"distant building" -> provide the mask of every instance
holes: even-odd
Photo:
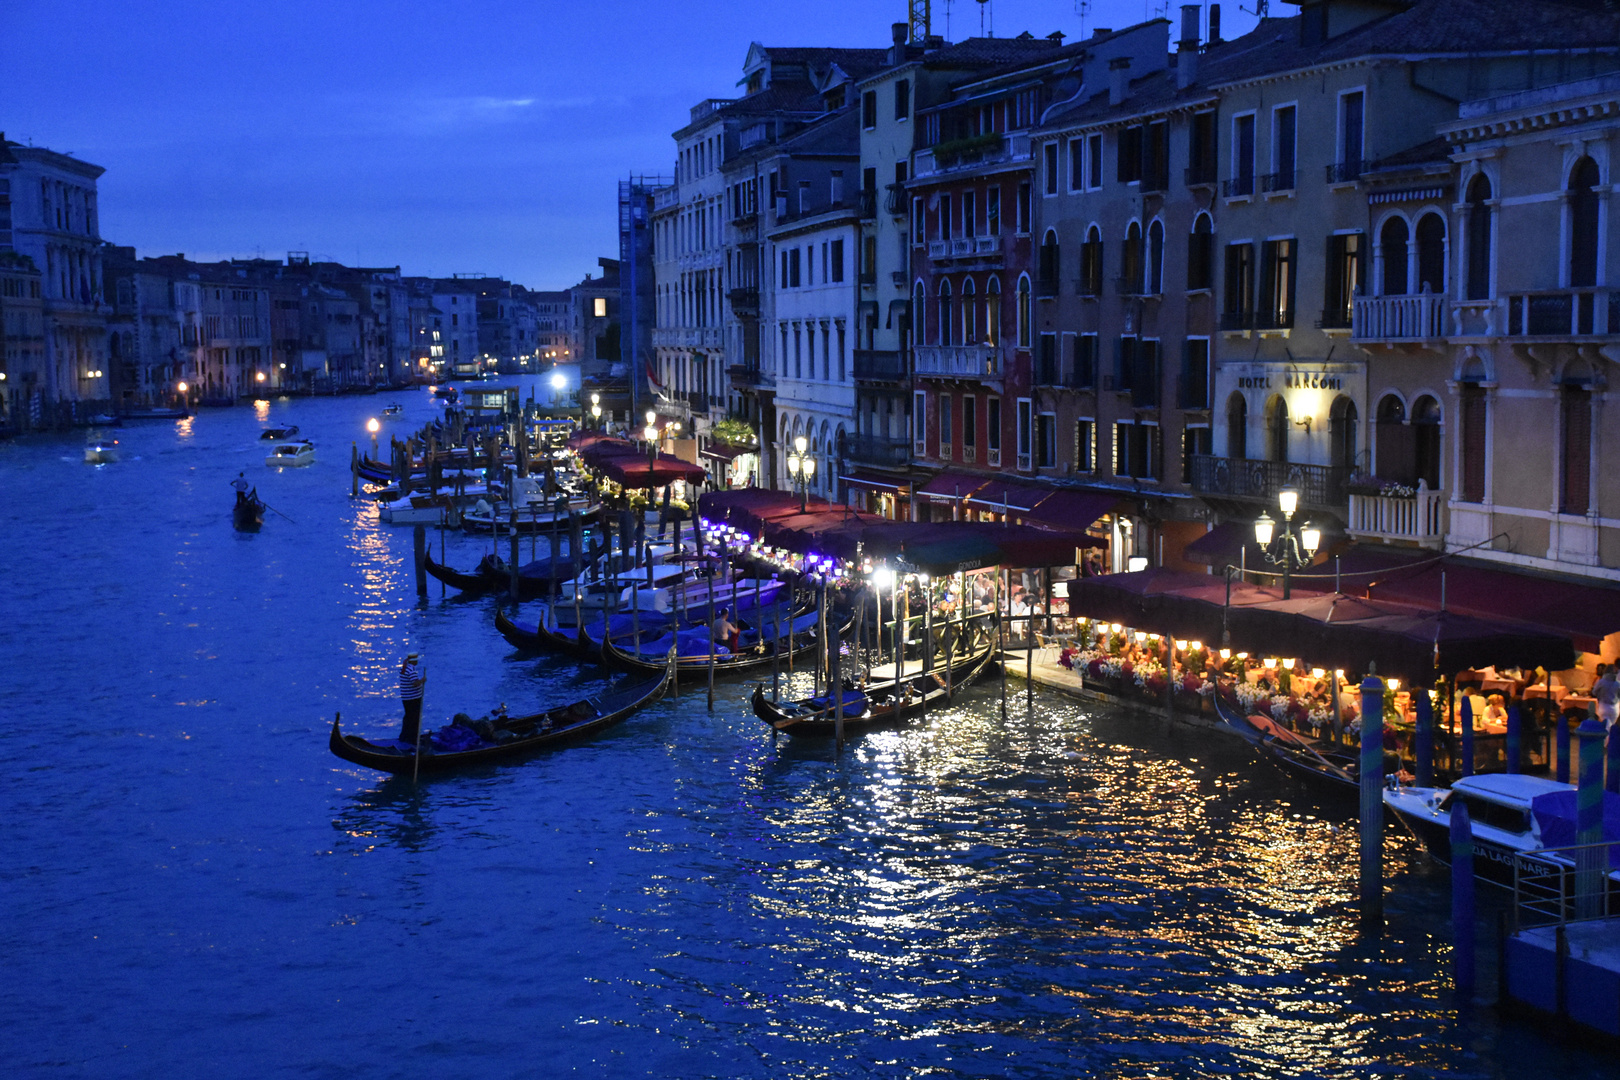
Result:
[[[45,365],[45,338],[41,275],[28,258],[12,252],[0,252],[0,430],[19,430],[37,426],[41,419],[38,413],[40,398],[30,390],[41,383]]]

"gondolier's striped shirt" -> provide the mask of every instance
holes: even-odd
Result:
[[[424,680],[421,675],[419,665],[407,660],[400,667],[399,684],[400,696],[402,700],[415,700],[423,697],[424,689]]]

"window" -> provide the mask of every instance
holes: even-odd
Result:
[[[1141,190],[1159,192],[1165,191],[1168,186],[1168,124],[1163,121],[1157,121],[1146,126],[1142,153]]]
[[[845,273],[844,248],[844,239],[833,239],[830,244],[830,281],[834,283],[840,283],[844,281]]]
[[[1269,189],[1273,191],[1292,190],[1295,186],[1297,124],[1296,120],[1297,112],[1293,105],[1274,108],[1272,137],[1273,157],[1273,174]]]
[[[1414,402],[1411,417],[1411,423],[1414,467],[1413,472],[1413,483],[1422,482],[1431,491],[1439,490],[1441,467],[1441,415],[1438,403],[1432,396],[1424,395]]]
[[[1485,390],[1476,383],[1464,383],[1460,389],[1461,449],[1461,464],[1460,489],[1462,502],[1481,503],[1485,500],[1487,456],[1487,402]]]
[[[1103,244],[1099,228],[1093,225],[1088,228],[1085,240],[1081,248],[1080,295],[1093,297],[1100,296],[1103,291]]]
[[[1043,413],[1036,416],[1035,439],[1035,465],[1039,468],[1051,468],[1056,466],[1056,416],[1051,413]]]
[[[1044,143],[1042,150],[1044,194],[1048,196],[1056,195],[1059,190],[1059,160],[1058,147],[1055,141]]]
[[[1267,240],[1262,247],[1262,291],[1266,304],[1262,326],[1270,328],[1291,328],[1294,320],[1297,242],[1292,239]]]
[[[1015,210],[1015,232],[1019,234],[1027,234],[1031,227],[1031,187],[1029,181],[1024,181],[1019,185]]]
[[[974,450],[976,446],[976,397],[969,395],[963,395],[961,402],[962,413],[961,422],[961,439],[964,460],[969,461],[974,460]]]
[[[1359,442],[1359,413],[1354,401],[1347,396],[1338,395],[1330,406],[1329,429],[1329,440],[1332,466],[1343,468],[1355,468],[1358,464]]]
[[[1379,401],[1375,415],[1374,446],[1377,455],[1375,466],[1377,475],[1384,480],[1405,484],[1415,484],[1415,452],[1412,427],[1406,423],[1405,403],[1395,394],[1387,394]]]
[[[861,281],[868,283],[875,283],[877,272],[877,237],[873,235],[862,235],[862,265],[860,269]]]
[[[1022,275],[1019,280],[1017,294],[1017,345],[1021,348],[1029,348],[1031,343],[1032,313],[1030,303],[1030,283],[1027,275]]]
[[[1590,503],[1591,452],[1592,448],[1591,405],[1592,394],[1587,386],[1567,384],[1562,388],[1560,398],[1561,456],[1559,507],[1561,514],[1587,515]]]
[[[869,90],[862,94],[862,126],[866,129],[874,129],[877,124],[877,94],[875,90]]]
[[[1116,180],[1121,183],[1139,182],[1142,176],[1143,138],[1144,131],[1140,125],[1122,129],[1118,132],[1116,147]]]
[[[1178,406],[1185,410],[1202,410],[1210,408],[1210,357],[1209,342],[1208,338],[1189,338],[1183,341],[1181,369],[1178,387]]]
[[[1078,137],[1068,139],[1069,162],[1068,191],[1075,192],[1082,190],[1085,178],[1084,163],[1084,157],[1085,139]]]
[[[1160,453],[1159,440],[1160,428],[1155,424],[1140,424],[1129,421],[1115,423],[1114,456],[1114,476],[1124,478],[1157,479],[1160,473],[1159,464]]]
[[[1291,421],[1286,401],[1281,395],[1276,395],[1268,402],[1266,410],[1267,438],[1267,453],[1269,461],[1283,463],[1289,460],[1289,441]]]
[[[939,239],[948,240],[952,238],[954,226],[952,199],[951,195],[947,193],[939,196],[938,209]]]
[[[1032,404],[1029,398],[1019,398],[1016,403],[1016,450],[1018,457],[1017,468],[1024,470],[1031,469],[1032,445]]]
[[[962,315],[962,328],[961,343],[968,345],[978,343],[978,308],[975,285],[972,277],[964,277],[962,284],[961,311]]]
[[[789,250],[787,264],[787,286],[794,288],[800,287],[801,281],[801,250],[796,247]]]
[[[1439,294],[1445,292],[1445,220],[1437,213],[1428,213],[1419,219],[1416,232],[1418,291]]]
[[[986,192],[986,215],[987,235],[994,236],[1000,234],[1000,187],[992,185]]]
[[[1195,456],[1206,456],[1212,453],[1211,429],[1207,426],[1199,425],[1190,425],[1183,428],[1182,439],[1182,482],[1191,482],[1193,470],[1193,460]]]
[[[1357,179],[1363,169],[1364,111],[1364,94],[1360,90],[1342,94],[1339,99],[1338,163],[1334,171],[1333,180],[1341,182]]]
[[[949,394],[941,393],[939,399],[940,453],[942,457],[949,456],[952,442],[952,402]]]
[[[1087,186],[1091,191],[1101,188],[1103,180],[1103,136],[1099,134],[1094,134],[1087,137]]]
[[[1128,391],[1132,389],[1132,381],[1136,371],[1136,355],[1138,340],[1134,335],[1122,335],[1115,339],[1114,377],[1114,390],[1119,391]]]
[[[987,423],[986,428],[988,456],[987,463],[992,466],[1000,466],[1001,439],[1002,435],[1001,398],[991,396],[987,401]]]
[[[1489,204],[1492,197],[1491,183],[1484,174],[1479,174],[1471,182],[1468,189],[1467,232],[1467,298],[1471,300],[1488,299],[1491,292],[1491,276],[1492,212]]]
[[[1226,456],[1235,459],[1247,459],[1247,402],[1241,393],[1234,393],[1229,397],[1226,412]]]
[[[1191,291],[1211,289],[1213,284],[1214,239],[1211,216],[1201,212],[1196,219],[1188,240],[1187,290]]]
[[[994,346],[1000,344],[1001,340],[1000,326],[1002,297],[998,278],[992,277],[986,282],[985,317],[985,344]]]
[[[1359,233],[1330,235],[1326,249],[1327,262],[1324,283],[1324,304],[1322,322],[1323,328],[1350,328],[1352,319],[1354,297],[1363,291],[1362,271],[1363,263],[1362,251],[1364,236]]]
[[[1156,218],[1149,227],[1147,268],[1148,272],[1147,293],[1151,295],[1160,295],[1163,291],[1164,227]]]
[[[1039,337],[1035,375],[1035,384],[1051,386],[1058,383],[1059,373],[1057,351],[1057,336],[1052,333],[1042,333]]]
[[[1598,169],[1592,158],[1583,156],[1571,170],[1568,186],[1570,231],[1568,281],[1570,287],[1580,288],[1597,285],[1597,259],[1600,218],[1600,200],[1597,188],[1600,180]]]
[[[1077,421],[1075,435],[1074,464],[1077,472],[1090,472],[1094,470],[1094,437],[1095,421],[1089,417]]]
[[[1235,117],[1233,121],[1234,130],[1232,172],[1226,194],[1233,197],[1253,195],[1254,189],[1255,163],[1255,116],[1251,113]]]
[[[894,87],[894,118],[899,121],[908,120],[910,109],[910,85],[909,80],[896,80]]]
[[[914,453],[921,455],[926,454],[926,391],[915,391],[913,397],[913,406],[912,410]]]
[[[1409,230],[1405,220],[1397,216],[1389,218],[1380,231],[1380,258],[1382,273],[1380,295],[1404,295],[1408,294],[1408,248]]]
[[[1139,295],[1143,293],[1144,285],[1144,251],[1142,231],[1139,223],[1132,220],[1127,229],[1127,233],[1122,246],[1122,275],[1120,292],[1129,295]]]
[[[1100,340],[1097,334],[1082,334],[1074,338],[1074,354],[1070,370],[1070,385],[1079,389],[1092,389],[1095,385]]]
[[[1044,236],[1039,250],[1038,267],[1038,279],[1042,287],[1042,294],[1049,296],[1056,295],[1060,268],[1059,247],[1055,230],[1049,229]]]
[[[844,202],[843,181],[843,171],[834,169],[830,174],[829,183],[829,205],[834,206],[840,205]],[[875,170],[867,170],[867,189],[875,187],[873,174]]]
[[[962,211],[964,236],[971,238],[977,236],[977,192],[971,188],[962,192]]]
[[[1254,249],[1251,243],[1227,244],[1225,261],[1224,314],[1223,325],[1230,329],[1245,328],[1254,309]]]
[[[1216,112],[1211,111],[1194,114],[1189,123],[1189,135],[1187,184],[1213,184],[1216,179],[1217,148],[1216,141]]]
[[[948,346],[953,344],[952,335],[953,312],[951,287],[948,279],[942,279],[939,286],[938,303],[938,344]]]

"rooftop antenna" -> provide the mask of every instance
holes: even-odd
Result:
[[[1092,0],[1075,0],[1075,10],[1079,19],[1080,27],[1079,37],[1083,39],[1086,35],[1086,21],[1091,12],[1092,4]]]
[[[953,0],[944,0],[945,6],[945,29],[944,40],[949,43],[951,39],[951,12]]]
[[[1269,17],[1269,0],[1256,0],[1254,11],[1239,6],[1239,10],[1255,15],[1257,18],[1262,19]]]
[[[993,9],[991,5],[991,0],[977,0],[979,7],[981,36],[994,38],[993,24]]]

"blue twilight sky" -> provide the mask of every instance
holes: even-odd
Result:
[[[488,272],[538,288],[565,288],[616,251],[615,181],[630,172],[668,173],[674,152],[670,135],[701,98],[732,95],[748,45],[886,47],[890,23],[905,19],[906,0],[585,0],[581,2],[448,0],[0,0],[0,128],[8,138],[69,152],[107,168],[100,182],[102,235],[151,255],[178,252],[200,259],[261,255],[278,258],[290,250],[362,265],[401,265],[408,274]],[[1080,0],[990,0],[995,35],[1081,33]],[[1159,10],[1141,0],[1093,0],[1083,28],[1130,26]],[[936,34],[949,7],[951,41],[980,33],[980,5],[973,0],[933,0]],[[1234,37],[1254,21],[1230,2],[1222,5],[1224,37]]]

